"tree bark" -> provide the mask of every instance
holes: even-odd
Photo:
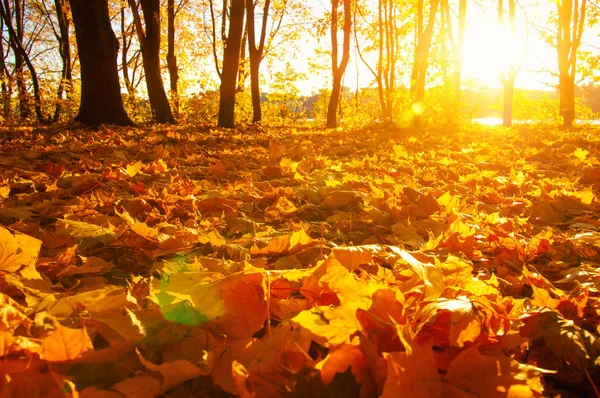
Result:
[[[581,42],[585,20],[587,0],[582,0],[581,5],[578,0],[564,0],[557,3],[558,9],[558,22],[557,45],[559,72],[559,78],[560,114],[563,118],[563,126],[568,128],[572,127],[575,119],[575,79],[576,71],[577,51]]]
[[[230,14],[227,38],[225,40],[221,76],[218,123],[218,127],[231,128],[235,128],[235,97],[237,85],[237,78],[240,60],[241,42],[244,25],[244,11],[245,9],[244,0],[232,0],[229,14]]]
[[[69,97],[72,89],[72,72],[70,48],[70,26],[68,16],[68,7],[65,0],[55,0],[55,6],[59,29],[59,52],[62,60],[61,79],[57,92],[57,100],[58,100],[52,120],[52,122],[57,122],[59,119],[62,112],[62,108],[61,101],[65,92],[68,98]]]
[[[511,64],[506,72],[501,74],[501,83],[503,87],[504,102],[503,107],[503,126],[508,127],[512,127],[513,100],[514,96],[514,84],[516,76],[516,71],[515,66]],[[508,0],[509,10],[508,14],[509,18],[509,30],[512,37],[516,30],[515,11],[515,0]],[[503,25],[504,21],[504,9],[503,4],[504,0],[498,0],[498,16],[500,25]]]
[[[514,96],[514,68],[510,68],[513,69],[512,76],[503,81],[503,96],[504,94],[503,103],[503,126],[508,127],[512,127],[513,100]]]
[[[18,9],[14,10],[17,17],[17,30],[14,29],[11,21],[8,7],[5,8],[0,2],[0,13],[6,24],[9,34],[10,41],[16,58],[20,56],[21,62],[24,61],[27,66],[31,76],[31,79],[34,90],[34,107],[37,119],[41,123],[47,122],[41,110],[41,93],[38,79],[36,71],[27,52],[23,46],[23,33],[21,11]],[[20,86],[20,99],[22,110],[21,114],[23,117],[23,110],[29,107],[28,95],[26,90],[23,73],[21,64],[21,74],[20,78],[22,86]],[[17,76],[19,80],[19,72],[17,68]],[[30,115],[27,109],[25,115]],[[15,7],[20,4],[17,0]]]
[[[134,17],[135,25],[141,48],[146,84],[154,121],[161,123],[175,123],[166,94],[163,83],[160,68],[160,0],[141,0],[140,2],[144,19],[145,33],[141,21],[135,0],[128,0]]]
[[[14,41],[23,42],[23,14],[21,8],[21,0],[13,1],[15,24],[13,29],[12,19],[10,19],[12,14],[8,0],[4,0],[4,7],[3,20],[7,18],[6,23],[7,29],[9,26],[13,33],[14,37],[10,36],[8,43],[14,54],[14,59],[17,90],[19,102],[19,113],[22,120],[28,119],[31,115],[31,105],[25,82],[24,67],[25,66],[23,56],[16,45]]]
[[[464,41],[466,25],[467,11],[467,0],[459,0],[458,29],[457,39],[454,57],[454,69],[453,73],[454,93],[456,101],[457,110],[460,110],[461,96],[462,73],[464,46]]]
[[[332,90],[328,106],[327,119],[326,128],[334,128],[338,126],[337,113],[340,100],[342,86],[341,84],[343,76],[349,60],[350,52],[350,37],[352,21],[351,4],[351,0],[343,0],[344,14],[343,39],[342,52],[342,58],[338,66],[338,42],[337,38],[338,22],[339,4],[340,0],[331,0],[332,8],[331,38],[332,42],[332,75],[333,81]]]
[[[167,65],[170,81],[170,91],[173,108],[174,117],[179,118],[179,104],[178,83],[179,77],[177,59],[175,53],[175,9],[174,0],[168,0],[167,7],[167,34],[168,40],[167,61]]]
[[[134,125],[123,108],[117,68],[118,41],[111,27],[108,10],[108,0],[70,0],[72,14],[80,62],[81,76],[81,102],[79,112],[75,120],[87,125],[97,126],[101,124]]]
[[[11,112],[12,83],[12,78],[10,73],[7,67],[6,62],[4,48],[4,42],[0,40],[0,72],[2,75],[2,81],[1,85],[2,93],[2,104],[3,122],[9,119]],[[2,18],[0,18],[0,31],[4,31],[4,22]]]
[[[270,0],[266,0],[263,9],[260,38],[258,46],[256,44],[256,33],[254,17],[254,9],[255,5],[253,0],[246,0],[246,6],[248,42],[250,66],[250,73],[251,89],[253,113],[253,123],[260,123],[262,120],[262,113],[260,99],[260,85],[259,81],[260,77],[259,71],[261,62],[263,57],[267,26],[270,4]]]
[[[427,25],[424,25],[423,5],[424,0],[419,0],[418,4],[416,32],[415,36],[416,40],[413,68],[411,76],[411,93],[413,105],[422,105],[424,100],[427,69],[428,69],[431,44],[436,16],[439,6],[439,0],[430,0],[429,14],[428,18]],[[413,123],[416,127],[420,126],[421,120],[421,114],[417,112],[414,115]]]

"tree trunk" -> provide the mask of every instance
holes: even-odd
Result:
[[[8,0],[4,0],[4,5],[3,18],[6,22],[6,27],[11,29],[13,33],[9,38],[9,44],[13,51],[14,55],[15,70],[17,90],[19,102],[19,111],[21,119],[24,120],[28,119],[31,115],[31,105],[25,81],[24,70],[24,65],[25,67],[23,56],[15,43],[17,42],[22,43],[23,41],[23,14],[21,10],[21,0],[13,1],[14,10],[15,26],[14,30],[11,18],[10,20],[12,14]]]
[[[253,123],[261,123],[262,119],[261,98],[260,86],[259,81],[260,77],[259,70],[260,63],[260,59],[254,59],[256,58],[261,58],[255,54],[250,53],[250,72],[251,94],[252,98],[253,118]]]
[[[96,126],[101,124],[134,125],[124,110],[121,95],[116,61],[119,45],[110,23],[108,8],[108,0],[70,0],[72,14],[80,62],[81,76],[81,102],[79,112],[75,120],[84,124]]]
[[[9,34],[10,41],[16,58],[19,56],[21,60],[25,62],[29,70],[34,91],[34,98],[35,100],[34,107],[38,121],[41,123],[47,122],[44,117],[41,110],[41,92],[36,71],[27,52],[23,46],[23,33],[21,11],[16,7],[20,4],[18,0],[15,4],[15,13],[17,17],[17,31],[13,27],[11,21],[8,6],[6,9],[0,2],[0,13],[6,24]],[[20,94],[21,106],[24,109],[26,103],[29,108],[28,101],[28,96],[22,72],[22,64],[21,67],[21,82],[22,84]],[[29,112],[27,109],[26,113],[28,116]],[[20,76],[17,74],[18,80]]]
[[[343,39],[342,58],[338,66],[338,43],[337,39],[339,4],[339,0],[331,0],[332,8],[331,36],[332,44],[332,71],[333,83],[332,90],[328,107],[326,128],[334,128],[338,126],[337,113],[340,100],[341,90],[341,82],[349,60],[350,50],[350,37],[352,21],[351,6],[351,0],[343,0],[344,14]]]
[[[504,102],[503,107],[503,126],[508,127],[512,127],[513,100],[514,94],[514,87],[515,75],[514,70],[512,67],[513,71],[511,74],[509,71],[509,77],[503,81]]]
[[[559,91],[560,101],[559,110],[560,114],[563,118],[563,127],[571,128],[575,119],[575,79],[576,71],[577,51],[580,45],[585,22],[587,0],[582,0],[581,4],[576,0],[565,0],[557,3],[558,9],[558,19],[557,48],[559,72]]]
[[[248,43],[250,67],[251,93],[252,97],[253,117],[253,123],[260,123],[262,120],[262,114],[260,98],[261,97],[259,75],[260,66],[263,56],[266,37],[266,33],[270,4],[270,0],[266,0],[263,9],[260,38],[258,47],[256,43],[255,13],[254,10],[255,4],[253,0],[246,0],[246,7]]]
[[[453,79],[457,110],[460,110],[461,96],[462,73],[464,46],[464,39],[466,26],[467,10],[467,0],[459,0],[458,29],[457,39],[454,57],[454,74]]]
[[[436,16],[439,4],[439,0],[430,0],[430,7],[427,25],[424,27],[423,4],[423,0],[419,0],[416,31],[416,41],[413,68],[411,78],[411,92],[413,105],[417,105],[421,107],[424,100],[425,92],[426,77],[429,61],[430,50]],[[413,123],[416,127],[420,126],[421,120],[421,114],[418,110],[414,115]]]
[[[141,0],[140,2],[144,18],[145,32],[141,22],[136,2],[135,0],[128,0],[134,17],[134,21],[141,48],[146,84],[154,121],[161,123],[173,123],[174,121],[164,87],[160,69],[160,0]]]
[[[237,77],[240,59],[241,42],[244,24],[244,0],[232,0],[231,4],[229,26],[224,50],[221,77],[219,106],[218,127],[231,128],[235,127],[235,100]]]
[[[69,35],[70,27],[68,17],[68,12],[67,5],[64,0],[55,0],[55,6],[59,29],[59,51],[62,61],[61,80],[57,92],[57,100],[58,100],[52,120],[52,122],[57,122],[59,119],[62,112],[62,106],[61,101],[65,92],[68,98],[70,96],[72,85],[72,73],[70,49],[70,40]]]
[[[508,127],[512,126],[513,99],[514,97],[514,84],[516,76],[516,71],[515,66],[511,64],[506,72],[501,74],[501,83],[503,87],[504,95],[503,118],[503,126]],[[516,30],[515,5],[515,0],[508,0],[509,10],[508,14],[509,20],[509,29],[511,36],[514,36]],[[498,0],[498,14],[499,22],[501,26],[504,24],[504,6],[503,4],[504,0]]]
[[[1,13],[7,28],[15,54],[19,53],[27,68],[31,77],[31,82],[33,86],[33,93],[35,101],[34,106],[35,112],[37,119],[40,123],[46,123],[47,121],[42,113],[42,98],[39,84],[37,74],[29,56],[29,55],[23,46],[23,32],[22,21],[20,18],[17,22],[17,31],[15,32],[11,23],[10,16],[0,3],[0,13]],[[27,98],[27,92],[25,91],[22,98]],[[18,0],[15,4],[19,4]],[[23,85],[23,89],[26,90],[26,89]]]
[[[569,128],[573,127],[573,123],[575,119],[575,85],[573,76],[566,75],[561,73],[559,77],[559,85],[560,107],[560,114],[563,118],[563,127]]]
[[[6,64],[4,48],[4,42],[0,40],[0,72],[2,75],[2,81],[1,85],[2,93],[2,106],[3,120],[4,122],[9,119],[11,112],[12,83],[12,79]],[[0,18],[0,31],[4,31],[4,22],[2,18]]]
[[[170,91],[173,108],[174,117],[179,118],[179,105],[178,82],[179,77],[178,70],[177,59],[175,53],[175,11],[174,0],[168,0],[167,7],[167,18],[168,24],[167,31],[168,40],[167,61],[167,65],[170,81]]]

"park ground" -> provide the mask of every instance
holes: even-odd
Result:
[[[341,129],[251,127],[229,130],[192,126],[102,127],[91,130],[71,128],[10,128],[0,131],[0,355],[1,391],[4,396],[158,396],[363,396],[517,396],[597,396],[600,383],[600,309],[599,304],[600,252],[600,129],[591,127],[568,131],[546,126],[495,127],[471,125],[455,131],[411,130],[376,127],[348,131]]]

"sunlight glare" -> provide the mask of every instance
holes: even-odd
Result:
[[[522,52],[522,46],[514,35],[511,34],[497,23],[491,24],[486,24],[478,21],[468,25],[465,34],[463,70],[465,76],[472,78],[478,83],[483,84],[492,88],[500,88],[501,84],[500,77],[502,73],[506,72],[511,65],[516,66],[518,64],[520,55]]]

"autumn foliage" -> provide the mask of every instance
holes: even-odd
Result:
[[[350,132],[288,129],[222,131],[185,127],[47,131],[27,128],[5,131],[0,158],[0,375],[0,397],[190,397],[487,397],[596,396],[600,378],[599,300],[600,229],[597,193],[600,183],[597,131],[555,132],[533,128],[509,130],[471,127],[464,132],[421,134],[371,129]]]

